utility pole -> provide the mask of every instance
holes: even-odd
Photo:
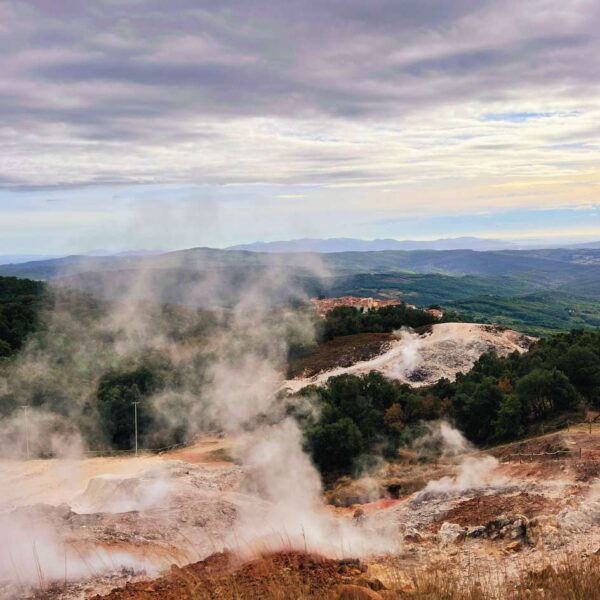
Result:
[[[30,453],[29,430],[29,424],[28,411],[29,405],[25,405],[21,408],[23,408],[25,420],[25,424],[26,446],[26,454],[28,461],[30,458]]]
[[[134,407],[135,431],[135,452],[136,458],[138,455],[138,425],[137,410],[137,406],[140,402],[136,401],[134,403],[133,401]]]

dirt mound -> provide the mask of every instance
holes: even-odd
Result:
[[[558,509],[558,504],[551,499],[542,495],[523,492],[512,496],[500,496],[490,495],[475,497],[462,502],[438,518],[431,525],[432,531],[438,531],[443,522],[447,521],[464,527],[478,525],[484,525],[504,514],[520,514],[530,518],[542,514],[550,513]]]
[[[156,580],[129,584],[121,589],[114,590],[106,596],[95,596],[92,600],[142,600],[159,598],[163,600],[265,598],[284,598],[293,593],[293,597],[312,598],[322,598],[337,585],[355,582],[363,573],[360,562],[352,560],[337,561],[318,556],[288,551],[265,556],[247,563],[239,564],[233,555],[226,553],[213,554],[205,560],[182,568],[172,567],[168,574]]]
[[[170,490],[168,479],[163,479],[157,474],[153,473],[147,477],[135,476],[123,476],[110,474],[97,476],[90,480],[84,493],[73,502],[73,509],[79,513],[118,513],[145,510],[166,503]]]

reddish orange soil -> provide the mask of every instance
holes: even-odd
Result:
[[[436,532],[444,521],[446,521],[463,526],[483,525],[495,519],[502,514],[520,514],[530,518],[540,514],[554,513],[560,507],[556,501],[540,495],[524,492],[513,496],[494,496],[490,495],[477,497],[461,502],[437,520],[431,524],[431,529]]]
[[[576,462],[574,466],[575,468],[575,476],[577,482],[588,482],[596,478],[600,477],[600,462],[597,460],[584,460],[586,461]]]
[[[200,464],[206,466],[225,466],[232,463],[228,458],[228,451],[233,443],[231,438],[205,437],[193,445],[169,451],[163,455],[170,460],[181,460],[193,464]]]
[[[361,505],[361,507],[366,513],[375,512],[380,510],[384,510],[401,503],[405,501],[405,498],[394,499],[390,498],[386,498],[367,504]]]
[[[114,590],[107,596],[95,596],[92,600],[106,599],[111,600],[187,600],[257,598],[286,598],[285,593],[293,589],[294,597],[311,598],[324,598],[336,585],[355,582],[363,573],[358,561],[338,561],[317,556],[289,551],[272,554],[243,564],[236,564],[236,559],[228,553],[217,553],[203,561],[181,568],[173,567],[167,575],[152,581],[127,584],[124,588]]]

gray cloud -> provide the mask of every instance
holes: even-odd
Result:
[[[266,178],[251,165],[233,170],[224,150],[244,135],[243,119],[282,119],[299,122],[402,123],[407,119],[428,119],[431,112],[460,106],[544,98],[589,102],[598,98],[600,63],[600,2],[596,0],[535,0],[525,3],[520,0],[410,0],[269,0],[209,2],[205,0],[100,0],[91,3],[74,0],[14,0],[0,5],[0,49],[5,67],[0,75],[0,118],[6,125],[0,133],[0,142],[14,154],[15,160],[0,163],[0,180],[17,181],[16,185],[69,185],[89,182],[184,181],[252,182]],[[336,182],[337,178],[374,178],[380,175],[356,164],[356,145],[332,148],[333,144],[316,154],[312,148],[283,149],[285,174],[272,173],[272,181],[301,182]],[[176,169],[165,151],[188,144],[198,162]],[[78,156],[78,171],[56,169],[50,155]],[[305,156],[337,164],[311,178]],[[257,144],[273,144],[273,153],[278,153],[279,132],[272,133]],[[116,152],[123,154],[117,165],[110,157]]]

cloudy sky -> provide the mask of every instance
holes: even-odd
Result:
[[[509,238],[600,239],[600,0],[168,0],[1,0],[0,5],[0,253],[85,251],[93,249],[170,248],[308,237],[388,237],[418,239],[472,235]]]

